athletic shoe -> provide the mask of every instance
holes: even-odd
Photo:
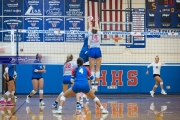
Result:
[[[26,107],[26,111],[28,115],[30,112],[30,108],[28,107],[30,106]]]
[[[53,103],[52,106],[53,108],[57,108],[57,104],[55,103]]]
[[[27,95],[26,102],[29,103],[30,101],[30,99]]]
[[[108,114],[101,114],[101,116],[100,120],[103,120],[107,118]]]
[[[13,106],[14,105],[11,101],[7,101],[6,105],[7,103],[7,106]]]
[[[62,120],[62,115],[54,114],[53,115],[53,116],[58,118],[58,120]]]
[[[167,106],[161,106],[161,111],[163,111],[167,110]]]
[[[56,110],[53,110],[52,113],[55,114],[62,114],[62,110],[60,109]]]
[[[165,95],[168,94],[164,91],[166,90],[161,90],[161,94]]]
[[[151,103],[150,110],[154,111],[155,109],[154,103]]]
[[[151,96],[154,97],[154,93],[156,93],[154,91],[150,91]]]
[[[39,104],[41,106],[45,106],[45,104],[42,100]]]
[[[1,106],[5,106],[7,104],[3,101],[5,100],[0,100],[0,104]]]
[[[108,111],[105,109],[103,109],[101,110],[102,114],[108,114]]]

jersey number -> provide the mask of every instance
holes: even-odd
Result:
[[[83,74],[83,70],[82,68],[78,71],[82,74]]]
[[[71,63],[66,63],[65,68],[71,68]]]

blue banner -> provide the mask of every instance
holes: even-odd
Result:
[[[4,30],[19,29],[23,29],[23,19],[22,18],[12,17],[3,17],[3,28]],[[3,32],[3,41],[6,42],[10,42],[11,41],[10,32]],[[21,33],[17,33],[19,34],[15,33],[14,36],[14,40],[16,41],[18,37],[18,41],[23,41],[23,34]]]
[[[2,5],[3,7],[2,0],[0,0],[1,5],[0,6],[0,16],[2,16],[2,10],[3,9]]]
[[[0,31],[2,31],[2,17],[0,17]],[[2,42],[2,32],[0,32],[0,42]]]
[[[57,18],[47,17],[49,18],[44,18],[44,24],[45,22],[44,26],[45,30],[53,30],[58,32],[58,31],[60,32],[61,30],[64,31],[64,18]],[[44,33],[44,41],[47,42],[64,42],[64,34],[56,33]]]
[[[65,15],[68,16],[84,16],[85,14],[84,13],[84,9],[85,1],[83,0],[65,0]]]
[[[44,15],[47,16],[64,16],[64,0],[44,0],[44,4],[45,2],[44,7]]]
[[[3,0],[3,16],[22,16],[23,14],[23,1],[21,0]]]
[[[43,14],[43,0],[24,0],[24,15],[27,16],[42,16]]]
[[[31,30],[43,30],[43,18],[41,17],[37,18],[39,17],[25,17],[24,20],[24,29]],[[25,33],[24,36],[24,41],[27,42],[43,42],[43,33]]]
[[[66,18],[65,21],[65,30],[68,31],[83,31],[85,30],[84,26],[85,28],[84,23],[84,18]],[[68,42],[80,42],[84,41],[84,39],[85,35],[83,34],[66,34],[65,37],[65,41]]]

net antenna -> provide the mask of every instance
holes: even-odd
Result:
[[[14,33],[17,31],[13,29],[11,30],[2,30],[4,31],[1,30],[0,32],[11,34],[9,35],[10,37],[10,41],[11,43],[4,46],[0,46],[1,51],[4,51],[4,49],[10,47],[11,51],[11,55],[14,56],[15,54],[15,49],[14,44],[15,46],[14,41],[15,38]],[[4,42],[3,41],[3,43],[4,43]]]
[[[126,32],[131,32],[131,31],[133,28],[133,22],[100,22],[101,32],[103,32],[103,35],[101,37],[101,46],[125,46],[129,45],[127,46],[133,45],[133,36],[131,35],[127,35]],[[119,33],[119,32],[124,32],[120,34]]]

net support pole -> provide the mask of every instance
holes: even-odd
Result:
[[[11,30],[11,54],[13,57],[14,53],[14,30]]]

